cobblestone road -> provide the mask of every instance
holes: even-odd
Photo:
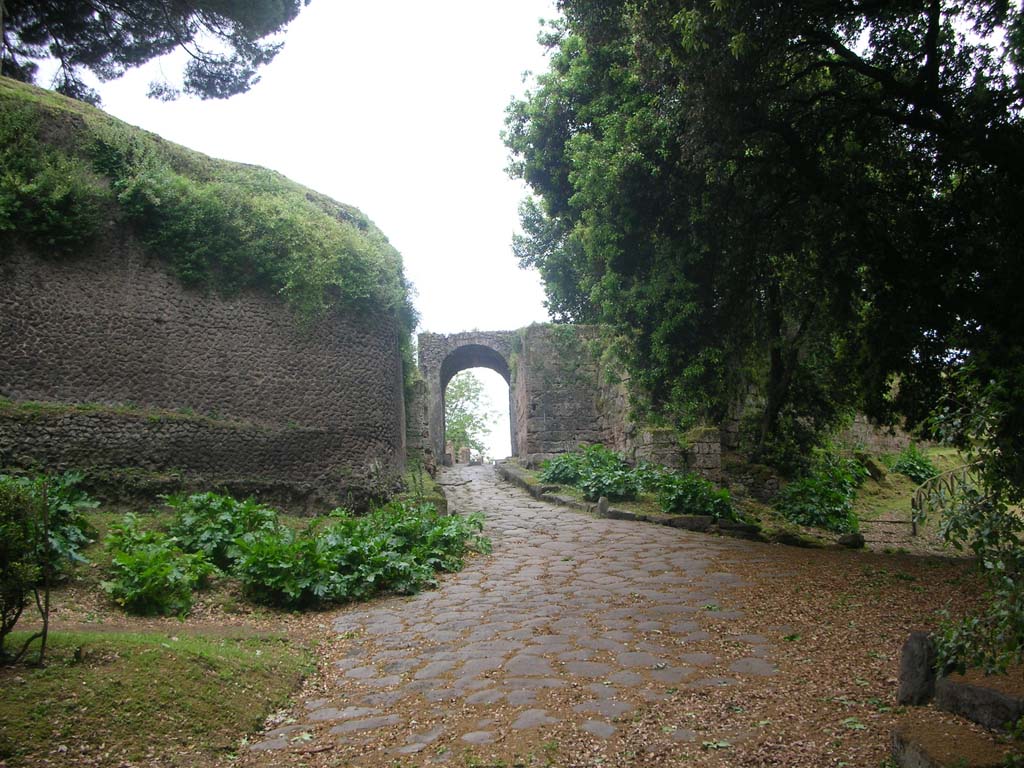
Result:
[[[597,764],[614,753],[617,740],[659,702],[679,692],[741,685],[774,674],[771,645],[761,636],[732,634],[725,657],[702,626],[701,617],[712,610],[716,622],[740,616],[721,597],[740,580],[713,566],[719,554],[739,552],[756,559],[759,555],[754,545],[654,525],[593,518],[533,500],[517,488],[499,480],[492,466],[451,468],[442,477],[453,513],[485,512],[494,554],[473,559],[464,571],[445,579],[440,589],[405,598],[394,598],[348,609],[335,617],[333,627],[341,642],[332,674],[316,697],[300,702],[289,724],[268,733],[247,758],[255,764],[406,765],[579,764]],[[699,738],[686,722],[658,723],[656,736],[682,745]]]

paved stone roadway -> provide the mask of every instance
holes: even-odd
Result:
[[[411,763],[462,765],[466,749],[508,756],[537,750],[551,733],[578,743],[611,746],[636,711],[683,689],[734,685],[752,677],[774,674],[767,639],[754,635],[732,635],[727,660],[701,649],[714,639],[701,629],[700,617],[716,605],[716,595],[739,579],[709,567],[720,552],[751,549],[747,543],[635,522],[598,519],[533,500],[517,488],[499,480],[492,466],[451,468],[443,473],[452,512],[484,511],[494,555],[474,559],[463,572],[446,579],[439,590],[357,606],[338,614],[333,627],[346,641],[328,697],[302,702],[292,723],[267,734],[266,740],[252,747],[260,764],[330,749],[335,765]],[[683,723],[667,730],[676,741],[693,741],[698,736]],[[739,612],[715,609],[715,620],[735,618]]]

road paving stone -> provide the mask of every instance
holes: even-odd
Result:
[[[349,607],[330,620],[338,639],[333,686],[295,707],[294,722],[314,738],[298,746],[280,731],[251,746],[256,763],[274,764],[273,753],[313,748],[328,739],[340,764],[373,763],[373,754],[410,755],[439,762],[470,748],[492,749],[525,737],[535,746],[548,730],[568,726],[581,736],[606,744],[624,733],[610,721],[667,699],[675,690],[741,685],[741,679],[774,674],[771,643],[761,635],[728,635],[735,652],[727,658],[704,650],[703,642],[722,636],[715,622],[743,615],[728,604],[728,591],[743,584],[738,577],[712,568],[717,556],[746,547],[747,543],[629,521],[599,519],[535,501],[518,489],[500,481],[492,467],[460,467],[444,470],[452,513],[484,512],[494,554],[472,558],[463,572],[445,577],[439,590]],[[672,730],[672,739],[693,740],[693,730]]]

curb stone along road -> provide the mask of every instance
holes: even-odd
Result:
[[[711,567],[719,554],[743,552],[754,560],[762,554],[752,543],[609,519],[599,519],[553,507],[500,480],[491,465],[445,469],[450,509],[457,513],[484,512],[494,554],[470,559],[465,570],[446,578],[438,590],[353,606],[334,615],[338,651],[317,695],[298,703],[288,724],[265,734],[246,754],[245,765],[303,765],[315,755],[331,755],[325,765],[382,766],[409,759],[416,765],[462,765],[465,751],[504,758],[539,753],[543,744],[571,748],[572,753],[612,751],[632,719],[677,692],[746,684],[775,673],[769,641],[758,635],[733,636],[735,651],[727,660],[702,650],[709,636],[699,623],[700,612],[713,607],[716,621],[740,617],[740,611],[720,610],[717,594],[738,585],[740,579]],[[683,723],[667,727],[660,723],[651,735],[681,749],[699,737]],[[731,736],[707,731],[700,738]]]

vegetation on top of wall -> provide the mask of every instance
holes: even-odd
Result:
[[[0,235],[0,240],[18,237],[38,251],[48,254],[86,253],[112,218],[130,225],[143,245],[162,258],[182,283],[230,294],[247,289],[260,289],[279,295],[305,320],[321,315],[334,307],[381,308],[397,318],[405,338],[416,323],[399,253],[362,213],[297,184],[275,172],[258,167],[214,159],[170,143],[81,103],[0,77]]]

